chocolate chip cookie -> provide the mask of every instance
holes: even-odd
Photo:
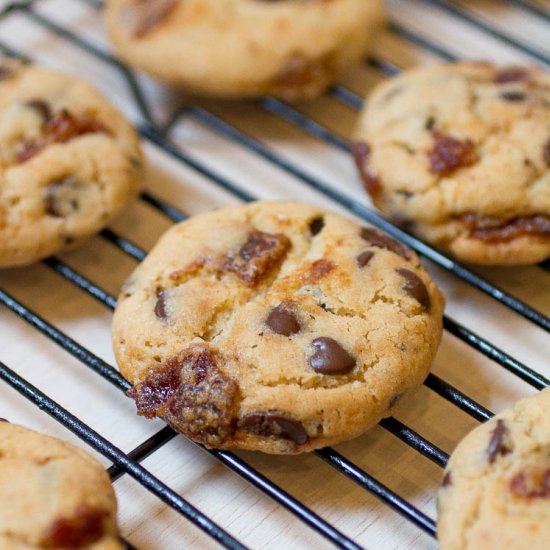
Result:
[[[249,97],[271,93],[289,99],[310,97],[319,93],[344,71],[361,60],[372,40],[374,32],[382,18],[380,0],[107,0],[105,18],[108,33],[120,56],[128,63],[163,81],[191,92],[221,97]]]
[[[44,549],[123,550],[117,535],[116,516],[116,500],[107,474],[101,465],[82,450],[60,440],[49,437],[1,420],[0,425],[0,500],[2,507],[0,518],[0,548],[5,550]]]
[[[546,550],[550,545],[550,388],[535,396],[520,400],[515,406],[502,412],[467,435],[451,456],[438,497],[439,518],[438,523],[438,537],[442,550],[499,550],[503,549],[526,550]]]
[[[119,112],[85,81],[76,77],[28,65],[2,60],[0,64],[0,267],[28,264],[71,246],[100,230],[138,191],[142,160],[139,142],[135,131]]]
[[[356,133],[352,149],[365,186],[376,206],[426,240],[468,262],[498,265],[535,263],[550,257],[550,75],[542,69],[534,67],[498,66],[483,62],[458,62],[415,68],[376,87],[369,96]]]
[[[295,202],[258,202],[203,214],[169,229],[124,286],[113,319],[113,346],[122,373],[135,385],[128,393],[135,400],[139,415],[164,418],[173,428],[208,447],[249,449],[285,454],[307,451],[357,436],[390,413],[397,400],[424,381],[441,336],[443,298],[412,251],[375,230],[318,207]]]

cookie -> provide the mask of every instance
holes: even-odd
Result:
[[[352,149],[365,186],[376,206],[425,240],[467,262],[498,265],[535,263],[550,257],[550,75],[542,69],[533,67],[498,66],[483,62],[458,62],[415,68],[376,87],[369,96],[355,135]]]
[[[0,548],[5,550],[63,549],[110,550],[123,550],[118,538],[116,522],[116,499],[107,474],[101,465],[82,450],[63,441],[2,421],[0,427],[0,500],[2,507],[0,518]]]
[[[334,213],[298,202],[258,202],[203,214],[170,228],[126,283],[117,305],[113,322],[113,346],[122,374],[135,385],[128,393],[136,402],[139,415],[162,418],[177,430],[208,447],[249,449],[284,454],[308,451],[357,436],[389,414],[399,399],[424,381],[441,336],[443,298],[413,252],[383,234]]]
[[[105,21],[108,33],[119,55],[129,64],[164,82],[181,87],[190,92],[220,97],[251,97],[268,94],[280,96],[290,100],[311,97],[318,94],[343,72],[363,58],[382,17],[380,0],[107,0],[105,8]]]
[[[0,267],[28,264],[74,245],[99,231],[138,192],[142,158],[139,142],[135,131],[119,112],[104,99],[91,85],[79,78],[33,66],[4,61],[0,63]]]
[[[454,451],[448,464],[438,498],[439,517],[437,530],[441,550],[499,550],[503,549],[526,550],[545,550],[549,548],[550,534],[550,416],[550,388],[535,396],[520,400],[515,406],[502,412],[467,435]]]

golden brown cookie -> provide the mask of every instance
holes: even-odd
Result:
[[[103,467],[85,452],[65,442],[0,420],[0,499],[2,511],[0,515],[0,549],[5,550],[40,550],[44,549],[121,550],[116,523],[116,499],[107,474]]]
[[[96,233],[138,192],[142,158],[139,142],[135,131],[122,115],[85,81],[79,78],[33,66],[4,61],[0,65],[0,267],[28,264],[71,246]]]
[[[374,32],[382,18],[380,0],[107,0],[105,18],[108,33],[120,56],[128,63],[167,83],[179,86],[191,92],[221,97],[247,97],[272,94],[291,99],[310,97],[319,93],[344,71],[361,60],[372,40]]]
[[[438,500],[439,515],[438,524],[438,534],[441,550],[500,550],[504,549],[525,550],[548,550],[550,540],[550,388],[535,396],[521,400],[514,406],[504,411],[466,436],[453,453],[446,470]]]
[[[415,68],[376,87],[369,96],[354,138],[353,151],[365,185],[375,205],[424,239],[466,261],[494,265],[535,263],[550,257],[550,75],[541,68],[500,66],[482,62],[458,62]]]
[[[271,453],[297,453],[318,448],[357,436],[389,414],[398,399],[424,381],[441,337],[443,298],[413,252],[383,234],[334,213],[299,202],[258,202],[203,214],[169,229],[127,282],[117,305],[113,322],[113,346],[122,373],[136,386],[128,393],[135,399],[139,415],[162,418],[177,430],[208,447],[253,449]]]

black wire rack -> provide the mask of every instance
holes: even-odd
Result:
[[[36,9],[39,0],[27,0],[7,4],[0,12],[0,25],[14,15],[26,18],[45,32],[84,50],[119,73],[126,83],[140,115],[139,130],[143,139],[159,147],[167,155],[242,201],[251,201],[257,198],[223,174],[208,167],[172,139],[172,133],[184,116],[193,119],[241,148],[250,152],[366,221],[410,246],[421,255],[545,331],[550,332],[549,317],[384,219],[375,211],[310,174],[303,166],[295,164],[205,107],[188,103],[179,108],[163,123],[156,121],[138,77],[115,57],[79,34]],[[169,427],[163,428],[126,454],[0,360],[0,379],[108,459],[112,464],[108,471],[113,481],[126,474],[226,548],[246,548],[243,544],[142,466],[141,462],[177,436]],[[232,452],[203,449],[229,469],[265,494],[338,548],[357,549],[361,546]],[[131,385],[116,369],[17,299],[0,288],[0,303],[124,394]],[[424,532],[433,537],[436,533],[435,521],[382,483],[332,448],[326,448],[313,453],[316,457],[372,494]],[[538,390],[550,385],[548,379],[449,316],[444,317],[444,327],[448,332]],[[344,153],[350,152],[347,140],[294,107],[274,97],[265,97],[257,101],[259,108]],[[520,41],[456,3],[440,0],[420,0],[513,47],[539,64],[549,67],[550,61],[545,52]],[[380,426],[440,467],[445,467],[449,455],[394,417],[380,421]],[[428,388],[478,421],[486,421],[493,415],[490,411],[436,375],[430,374],[425,383]],[[110,310],[115,308],[116,298],[59,259],[51,256],[42,263]],[[393,21],[388,24],[390,32],[441,59],[452,60],[457,58],[451,51],[411,29]],[[109,228],[101,232],[101,237],[139,263],[147,252]],[[178,222],[186,218],[185,212],[148,192],[143,192],[140,198],[171,221]],[[362,107],[362,97],[342,85],[333,85],[327,93],[351,111]],[[516,0],[503,1],[546,23],[550,23],[550,12],[539,3]],[[400,68],[386,59],[371,57],[367,63],[384,77],[399,73]],[[29,60],[10,43],[0,42],[0,51],[7,55]],[[102,4],[96,0],[78,0],[99,11]],[[549,261],[539,265],[541,270],[550,271]],[[127,548],[134,547],[125,541]]]

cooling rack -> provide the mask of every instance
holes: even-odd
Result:
[[[122,530],[127,548],[246,547],[435,548],[434,494],[450,451],[467,431],[505,404],[547,386],[550,320],[549,263],[529,268],[474,270],[457,263],[386,221],[370,207],[353,170],[346,140],[366,90],[378,80],[396,74],[406,66],[430,60],[475,57],[532,62],[548,67],[550,60],[550,5],[542,1],[492,1],[396,0],[387,2],[390,16],[387,28],[364,67],[314,102],[292,105],[271,97],[244,104],[181,99],[127,68],[111,54],[100,28],[101,3],[95,0],[31,0],[5,3],[0,13],[0,49],[6,54],[77,72],[92,80],[133,119],[140,131],[149,163],[146,187],[138,202],[98,237],[74,252],[46,259],[39,266],[0,273],[0,380],[0,415],[87,446],[104,461],[119,497]],[[418,251],[428,269],[445,291],[449,301],[442,349],[423,388],[398,413],[358,440],[298,457],[274,457],[202,449],[160,423],[136,418],[131,401],[123,396],[131,385],[117,372],[109,346],[109,321],[121,283],[169,224],[213,207],[261,198],[306,199],[346,212],[383,230]]]

